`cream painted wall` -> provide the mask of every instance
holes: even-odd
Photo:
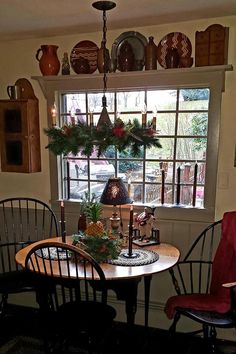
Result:
[[[41,75],[35,55],[38,48],[43,44],[55,44],[59,46],[58,56],[61,60],[64,51],[69,53],[76,43],[82,40],[91,40],[100,45],[101,33],[78,34],[61,37],[55,37],[6,42],[0,42],[0,95],[2,99],[7,98],[6,86],[21,78],[27,78],[32,83],[35,93],[39,100],[41,140],[42,172],[31,174],[7,173],[0,173],[0,198],[19,195],[34,196],[48,202],[50,198],[49,152],[44,148],[47,144],[47,139],[42,130],[46,125],[47,120],[46,101],[37,82],[32,80],[31,76]],[[234,167],[234,158],[236,139],[236,76],[235,71],[226,73],[226,86],[223,94],[219,157],[217,197],[216,218],[220,218],[224,211],[236,209],[236,167]],[[205,30],[209,25],[217,23],[230,28],[228,63],[236,67],[236,16],[228,17],[170,24],[166,25],[145,27],[125,28],[121,31],[109,31],[109,17],[108,21],[108,47],[110,48],[115,39],[124,31],[133,30],[140,32],[147,37],[153,35],[156,44],[169,32],[177,31],[182,32],[188,36],[192,44],[194,57],[195,31]],[[183,254],[191,241],[203,227],[203,223],[197,221],[187,223],[180,220],[171,223],[166,220],[160,220],[161,242],[170,242],[176,245]],[[167,272],[154,277],[152,285],[152,297],[150,307],[151,311],[150,318],[150,325],[165,328],[169,327],[169,323],[163,312],[163,307],[166,299],[173,291]],[[139,293],[139,302],[137,323],[143,323],[143,294],[141,286]],[[71,228],[68,232],[75,230],[70,224]],[[123,314],[119,312],[120,316],[124,319]],[[118,307],[119,305],[115,299],[114,301]]]
[[[70,52],[74,45],[81,40],[87,39],[95,42],[100,46],[101,33],[79,34],[60,37],[53,37],[6,42],[0,42],[0,67],[1,79],[0,96],[2,99],[7,98],[6,88],[8,84],[12,84],[19,78],[24,77],[31,81],[39,101],[40,113],[41,146],[42,160],[42,172],[33,174],[3,173],[0,174],[0,198],[16,195],[36,196],[46,201],[50,201],[49,167],[48,150],[44,149],[47,144],[47,139],[43,133],[43,128],[46,127],[46,102],[40,89],[37,82],[31,80],[31,76],[41,75],[38,63],[35,57],[37,49],[43,44],[55,44],[59,45],[58,56],[61,61],[64,51]],[[234,115],[236,111],[235,89],[236,87],[236,75],[234,71],[226,73],[226,89],[223,95],[221,128],[218,175],[217,202],[216,215],[220,218],[225,210],[231,210],[236,208],[236,169],[233,164],[236,140],[236,127]],[[132,30],[138,31],[147,37],[151,35],[154,36],[155,43],[158,44],[162,37],[168,33],[174,31],[182,32],[188,36],[192,44],[194,57],[195,35],[196,30],[204,30],[211,24],[218,23],[230,28],[229,43],[229,54],[228,63],[236,67],[236,16],[229,17],[217,18],[204,20],[169,24],[168,25],[154,26],[139,28],[124,28],[123,30],[109,31],[109,17],[108,20],[108,41],[107,45],[109,49],[115,40],[123,31]]]

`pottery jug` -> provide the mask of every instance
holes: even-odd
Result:
[[[39,62],[39,67],[41,72],[43,76],[52,75],[57,75],[60,69],[60,62],[58,58],[57,53],[58,46],[54,45],[41,45],[41,48],[38,49],[36,54],[36,58]]]
[[[157,47],[155,43],[154,42],[154,37],[151,36],[150,35],[148,44],[145,47],[145,70],[156,70],[157,68]]]

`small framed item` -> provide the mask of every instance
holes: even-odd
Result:
[[[151,237],[140,237],[136,239],[133,240],[133,243],[141,247],[155,245],[160,244],[160,233],[159,229],[155,228],[152,229]]]

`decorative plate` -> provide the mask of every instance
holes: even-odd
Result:
[[[98,47],[94,42],[87,40],[83,40],[85,41],[81,41],[74,46],[71,52],[70,56],[70,60],[71,66],[75,72],[75,73],[79,73],[77,69],[77,66],[79,58],[83,58],[88,60],[90,68],[89,74],[90,72],[90,74],[96,71],[97,67],[97,59]]]
[[[136,65],[141,62],[144,64],[145,54],[145,46],[146,46],[148,42],[146,37],[141,34],[141,33],[133,31],[127,31],[129,32],[124,32],[118,37],[117,37],[112,46],[111,57],[112,63],[113,61],[113,66],[119,65],[118,64],[118,58],[121,46],[124,42],[124,41],[128,41],[129,43],[132,47],[134,53],[136,64]],[[119,71],[119,67],[117,67],[118,69]]]
[[[180,32],[173,32],[168,34],[164,37],[162,39],[159,43],[157,49],[157,59],[159,63],[162,67],[166,68],[165,55],[166,57],[167,49],[170,48],[177,48],[178,52],[180,58],[186,58],[191,57],[192,50],[192,46],[190,41],[188,37],[182,33]]]

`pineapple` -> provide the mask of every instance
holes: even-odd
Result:
[[[98,202],[94,202],[92,205],[91,203],[87,209],[86,207],[86,214],[87,216],[91,221],[88,225],[85,231],[85,235],[86,234],[89,236],[99,237],[104,235],[104,227],[101,221],[99,221],[102,211],[102,207],[100,203]]]

